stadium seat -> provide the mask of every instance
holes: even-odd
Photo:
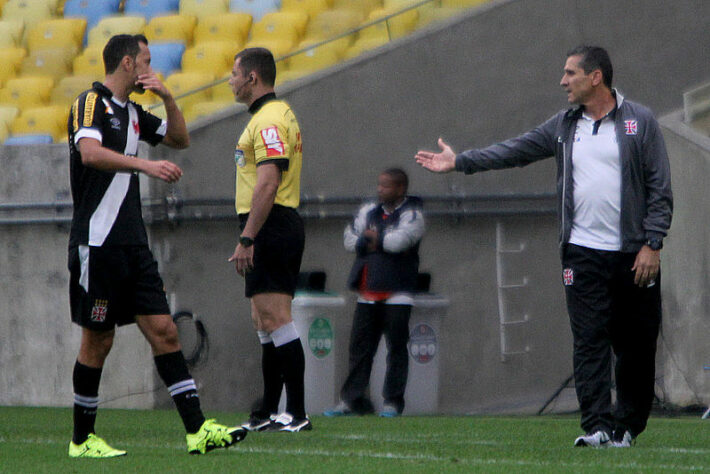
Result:
[[[43,21],[34,26],[32,30],[28,32],[27,39],[27,44],[30,51],[44,49],[63,48],[61,49],[71,48],[76,52],[80,51],[86,27],[86,20],[78,18],[58,18]]]
[[[235,101],[213,101],[198,102],[191,106],[185,113],[185,120],[189,123],[199,118],[207,116],[235,105]]]
[[[351,41],[350,36],[336,40],[324,42],[320,40],[307,39],[302,41],[294,50],[295,51],[305,50],[312,47],[317,44],[321,44],[317,48],[317,54],[322,54],[326,51],[330,51],[340,59],[344,57],[346,50],[350,47]]]
[[[366,31],[371,28],[382,28],[382,25],[388,33],[390,39],[396,39],[405,36],[415,30],[419,16],[418,10],[409,10],[398,13],[398,9],[377,9],[372,11],[368,19],[370,21],[374,21],[391,15],[395,15],[385,21],[364,29],[360,31],[360,37],[367,36]]]
[[[84,91],[89,89],[94,81],[101,81],[100,77],[88,75],[77,75],[73,76],[67,76],[62,78],[53,89],[50,98],[50,104],[63,106],[67,107],[71,105],[76,98]]]
[[[270,50],[277,61],[282,57],[291,52],[294,46],[292,40],[272,39],[257,39],[248,41],[244,46],[244,48],[262,47]]]
[[[214,75],[208,73],[190,72],[183,72],[173,74],[166,79],[165,84],[175,98],[176,97],[211,83],[214,79]],[[184,111],[189,109],[193,105],[199,102],[211,100],[211,92],[208,88],[191,94],[183,98],[177,99],[179,108]]]
[[[26,34],[35,25],[41,21],[52,17],[53,11],[49,3],[41,0],[30,1],[26,0],[8,0],[3,7],[2,14],[2,18],[6,20],[23,20]]]
[[[16,77],[16,67],[13,63],[8,63],[0,68],[0,89],[8,79]]]
[[[301,35],[299,32],[299,26],[291,21],[291,16],[287,14],[275,13],[269,13],[252,26],[251,35],[251,41],[263,41],[270,42],[277,41],[285,43],[289,50],[296,45]],[[307,19],[307,15],[303,14]]]
[[[309,21],[308,13],[296,11],[288,11],[282,12],[280,11],[266,14],[258,23],[263,23],[270,22],[273,24],[278,24],[285,23],[293,25],[298,33],[300,39],[304,34]]]
[[[332,7],[336,10],[354,10],[359,12],[363,19],[368,17],[371,11],[378,8],[382,8],[383,6],[382,0],[334,0]]]
[[[57,82],[60,78],[71,74],[72,68],[72,61],[75,56],[75,49],[71,46],[67,49],[58,49],[60,48],[32,51],[23,61],[20,72],[20,76],[45,76],[50,77]]]
[[[231,70],[234,62],[234,55],[239,52],[241,48],[239,44],[223,42],[204,42],[186,50],[182,60],[182,68],[183,72],[205,72],[210,73],[216,77],[220,77]]]
[[[328,10],[329,6],[326,0],[282,0],[280,12],[288,12],[293,11],[306,13],[311,18],[313,18],[323,11]]]
[[[235,98],[228,82],[224,81],[210,88],[212,100],[220,102],[235,102]],[[277,77],[279,69],[278,70],[279,65],[277,63]],[[225,78],[228,78],[229,75],[226,75]]]
[[[27,51],[24,49],[19,47],[12,48],[0,48],[0,64],[6,65],[8,64],[12,64],[16,70],[19,70],[22,64],[23,58],[27,56]]]
[[[357,28],[364,19],[359,13],[352,10],[330,10],[322,13],[309,22],[306,34],[306,38],[311,39],[330,39],[349,30]]]
[[[21,110],[32,106],[39,106],[48,102],[49,98],[54,82],[51,78],[45,77],[24,77],[9,79],[5,85],[0,91],[0,103],[14,105],[20,108]]]
[[[225,14],[203,16],[198,22],[194,32],[194,40],[195,44],[208,41],[226,41],[234,43],[245,44],[252,25],[252,16],[246,13],[227,13]]]
[[[364,52],[373,49],[377,48],[386,44],[390,41],[386,38],[378,37],[365,37],[357,40],[351,47],[346,50],[344,57],[346,59],[351,59],[358,56]]]
[[[130,100],[140,105],[147,110],[149,106],[161,102],[160,98],[156,95],[150,91],[145,91],[145,93],[141,94],[135,92],[130,95]]]
[[[470,8],[487,2],[490,0],[441,0],[441,7],[460,8]]]
[[[103,46],[99,46],[95,47],[88,47],[78,56],[73,60],[73,71],[75,75],[86,75],[96,77],[104,77],[105,71],[103,60]]]
[[[158,16],[152,19],[145,28],[144,34],[152,45],[153,42],[171,42],[169,43],[181,42],[186,46],[192,43],[193,33],[196,22],[196,17],[192,15],[175,15]]]
[[[7,104],[0,104],[0,123],[4,123],[9,129],[10,125],[19,114],[20,109],[16,106]]]
[[[279,0],[230,0],[229,5],[229,10],[232,12],[239,12],[248,13],[253,17],[253,21],[256,22],[262,19],[262,17],[268,13],[278,11],[279,9]]]
[[[4,142],[6,138],[7,138],[9,134],[9,130],[8,125],[4,122],[0,122],[0,143]]]
[[[150,22],[152,18],[177,13],[179,6],[179,0],[125,0],[124,10],[124,14],[132,16],[143,16],[147,22]]]
[[[20,45],[23,37],[24,23],[21,19],[8,19],[6,20],[0,20],[0,48],[16,47]]]
[[[151,61],[151,66],[154,71],[162,74],[166,77],[172,73],[180,70],[182,57],[186,46],[182,43],[159,43],[150,43]]]
[[[34,107],[23,109],[19,117],[16,118],[11,125],[10,130],[13,136],[26,135],[50,135],[55,142],[61,141],[63,136],[67,134],[67,122],[70,108],[57,105],[49,105],[51,106]]]
[[[288,71],[302,71],[307,74],[329,67],[338,63],[340,59],[339,54],[333,49],[319,47],[309,49],[302,53],[291,56],[288,60]]]
[[[30,135],[10,136],[4,141],[4,145],[9,146],[25,146],[30,145],[49,144],[53,143],[53,135]]]
[[[99,21],[88,33],[88,46],[99,46],[103,47],[111,37],[117,34],[136,34],[143,33],[146,23],[145,18],[138,16],[116,16],[105,18]]]
[[[81,17],[87,20],[87,32],[99,22],[102,18],[119,13],[120,0],[66,0],[63,9],[65,18],[72,17]]]
[[[180,0],[179,7],[179,12],[181,15],[186,14],[195,16],[199,19],[205,16],[214,14],[227,13],[229,10],[229,5],[227,0]]]

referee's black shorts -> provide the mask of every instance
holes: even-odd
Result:
[[[282,293],[294,295],[304,249],[305,237],[303,221],[295,209],[279,205],[274,205],[267,219],[254,240],[254,268],[245,274],[245,294],[248,298],[260,293]],[[248,219],[248,214],[240,214],[240,227],[242,231]]]
[[[91,247],[83,245],[69,250],[70,290],[70,303],[73,322],[83,327],[97,331],[110,330],[117,326],[135,323],[135,315],[149,315],[170,314],[162,280],[158,271],[158,266],[148,246],[129,246]]]

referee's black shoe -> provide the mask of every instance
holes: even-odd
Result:
[[[309,431],[313,429],[312,423],[308,417],[300,418],[295,418],[289,412],[284,412],[273,418],[271,424],[267,430],[269,431],[290,432],[294,432]]]
[[[250,416],[248,421],[240,426],[248,431],[254,432],[258,432],[267,430],[272,424],[273,418],[268,416],[264,417],[257,413],[253,412]]]

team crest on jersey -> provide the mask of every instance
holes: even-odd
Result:
[[[116,130],[120,130],[120,124],[121,126],[120,119],[116,117],[112,117],[110,120],[111,128]]]
[[[91,315],[91,321],[96,322],[104,322],[106,319],[108,303],[108,300],[102,299],[96,299],[92,308]]]
[[[236,150],[235,148],[235,162],[238,167],[242,168],[245,166],[246,162],[245,156],[243,150],[237,148]]]
[[[638,127],[637,120],[626,120],[624,121],[625,133],[627,135],[637,135],[638,131]]]
[[[574,284],[574,273],[572,268],[565,268],[563,271],[563,281],[565,286],[570,286]]]
[[[267,157],[274,156],[282,156],[284,153],[284,145],[280,138],[279,133],[277,127],[269,127],[261,130],[261,136],[264,144],[266,148],[266,152]]]

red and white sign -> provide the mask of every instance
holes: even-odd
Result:
[[[267,157],[274,156],[284,156],[284,145],[279,135],[277,127],[269,127],[261,130],[262,139],[266,148],[267,154],[266,152]]]

